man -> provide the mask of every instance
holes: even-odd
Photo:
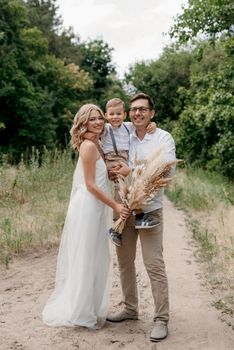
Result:
[[[159,341],[167,337],[168,332],[167,328],[169,317],[168,285],[163,256],[163,189],[155,197],[152,203],[143,209],[148,215],[161,223],[157,226],[148,230],[142,229],[135,229],[135,223],[134,216],[130,216],[127,221],[122,237],[122,246],[116,249],[117,253],[120,275],[124,308],[119,312],[108,316],[107,320],[113,322],[120,322],[126,320],[138,320],[138,303],[135,264],[137,240],[139,235],[141,244],[143,259],[148,275],[150,279],[155,308],[154,313],[154,325],[150,337],[150,341]],[[134,167],[133,160],[137,158],[138,161],[145,160],[150,153],[158,146],[162,144],[166,144],[167,154],[167,161],[175,160],[175,145],[172,136],[167,132],[159,128],[152,134],[147,134],[146,129],[151,120],[154,116],[155,112],[152,99],[147,95],[143,93],[139,93],[131,98],[131,103],[129,115],[136,129],[131,138],[130,153],[129,151],[130,166]]]

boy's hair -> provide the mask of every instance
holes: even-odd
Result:
[[[148,95],[144,93],[140,92],[141,93],[138,93],[135,95],[130,99],[130,103],[131,103],[138,99],[146,99],[148,102],[150,109],[153,110],[154,108],[154,103],[151,97]]]
[[[111,107],[115,107],[119,105],[121,105],[125,111],[125,105],[124,101],[123,101],[119,98],[112,98],[114,99],[110,99],[106,104],[106,110]]]

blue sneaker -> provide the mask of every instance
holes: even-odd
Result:
[[[141,218],[137,218],[136,216],[135,224],[135,228],[138,229],[150,229],[158,226],[161,223],[158,220],[154,219],[149,215],[147,214],[143,214],[145,215]]]
[[[113,228],[110,228],[108,232],[108,235],[113,244],[117,246],[118,247],[120,247],[122,242],[121,243],[122,238],[122,235],[115,231],[114,230]]]

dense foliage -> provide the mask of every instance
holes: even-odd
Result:
[[[42,151],[44,147],[51,148],[57,146],[63,148],[69,140],[69,130],[73,116],[81,104],[91,101],[98,104],[104,109],[106,101],[114,96],[122,98],[127,104],[129,95],[142,90],[152,96],[155,102],[157,124],[173,133],[176,141],[178,157],[185,159],[188,163],[200,166],[206,169],[218,171],[232,179],[234,178],[234,151],[233,78],[234,71],[233,60],[234,47],[233,36],[233,28],[234,9],[232,0],[189,0],[182,12],[175,20],[169,34],[178,41],[173,46],[165,48],[161,56],[155,60],[138,62],[131,66],[123,81],[118,80],[112,60],[112,48],[102,40],[96,39],[82,42],[79,36],[73,32],[72,28],[64,29],[61,17],[57,13],[56,0],[0,0],[0,121],[0,154],[7,153],[10,161],[18,161],[22,154],[29,155],[33,146]]]
[[[234,99],[233,94],[234,70],[233,55],[234,51],[233,28],[233,3],[229,0],[189,0],[188,5],[177,18],[170,32],[171,37],[176,37],[180,46],[165,49],[159,60],[148,62],[140,62],[131,67],[129,72],[126,76],[126,81],[136,91],[144,91],[153,96],[156,106],[157,114],[156,118],[160,125],[170,130],[175,137],[178,157],[185,159],[187,163],[203,167],[212,171],[217,171],[232,179],[234,178]],[[206,36],[208,40],[190,41],[201,34]],[[189,42],[189,46],[184,46],[184,42]]]
[[[233,25],[234,11],[233,0],[188,0],[188,7],[183,6],[183,13],[177,17],[175,22],[170,32],[171,36],[177,38],[182,44],[193,38],[199,35],[204,35],[213,41],[222,34],[229,35],[231,36],[233,33]]]
[[[146,63],[144,62],[140,62],[131,67],[129,71],[125,76],[126,82],[134,87],[136,91],[143,91],[148,94],[153,98],[157,112],[157,121],[164,124],[164,126],[170,127],[171,122],[179,118],[180,113],[183,109],[183,103],[178,92],[178,87],[189,88],[190,84],[189,78],[190,76],[190,69],[192,58],[191,53],[184,51],[180,52],[173,48],[166,48],[161,56],[158,60]]]
[[[201,48],[200,54],[197,58],[197,66],[190,78],[190,87],[189,91],[181,90],[181,94],[186,101],[184,110],[180,117],[175,129],[175,134],[179,153],[190,162],[200,165],[211,170],[216,170],[232,179],[234,178],[234,101],[233,91],[234,85],[234,63],[233,58],[234,48],[233,27],[234,9],[232,0],[190,0],[188,6],[181,15],[177,19],[171,31],[171,36],[177,36],[180,43],[186,42],[201,33],[207,36],[212,45],[212,49],[204,51],[200,43],[196,46]]]
[[[52,0],[43,1],[35,0],[29,0],[25,2],[21,0],[0,0],[1,11],[0,16],[0,115],[1,134],[0,153],[8,152],[12,161],[18,161],[22,154],[30,153],[33,146],[41,150],[45,146],[51,148],[57,146],[64,146],[68,141],[70,125],[73,117],[80,105],[88,101],[95,102],[101,104],[109,86],[116,86],[116,82],[111,75],[115,73],[111,60],[112,49],[101,40],[83,42],[73,33],[72,29],[63,30],[61,19],[57,15],[56,1]],[[119,90],[123,90],[119,83]]]
[[[189,163],[193,163],[207,168],[210,170],[215,170],[232,178],[234,177],[234,98],[233,94],[234,68],[233,60],[228,54],[225,60],[222,61],[215,70],[204,75],[203,72],[191,76],[191,85],[190,90],[180,89],[180,93],[186,101],[184,109],[174,130],[177,146],[178,153],[184,157]],[[226,49],[226,45],[231,43],[226,41],[218,46],[219,51]]]

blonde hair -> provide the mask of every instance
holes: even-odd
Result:
[[[103,118],[104,120],[104,114],[101,109],[97,106],[93,104],[85,104],[79,109],[74,118],[73,125],[70,131],[71,139],[71,145],[74,150],[79,150],[81,144],[84,140],[84,135],[87,131],[87,124],[92,111],[94,110],[98,112]],[[103,130],[100,136],[102,135],[105,129],[104,127]]]
[[[119,105],[121,105],[125,111],[125,105],[124,101],[123,101],[119,98],[112,98],[114,99],[110,99],[106,104],[106,110],[111,107],[115,107]]]

